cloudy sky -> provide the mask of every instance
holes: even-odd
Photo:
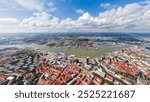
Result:
[[[122,31],[124,32],[128,31],[133,32],[150,32],[150,0],[0,0],[0,33],[5,32],[73,32],[77,31],[79,32],[83,31],[90,32],[118,32]]]

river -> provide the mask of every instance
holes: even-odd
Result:
[[[0,47],[14,47],[27,48],[25,47],[36,49],[43,51],[47,51],[57,53],[61,52],[66,54],[69,55],[75,55],[79,57],[85,57],[89,56],[91,58],[97,57],[103,55],[105,55],[114,51],[119,50],[123,47],[117,46],[101,46],[100,49],[91,49],[75,48],[59,47],[60,48],[55,47],[51,47],[44,45],[31,44],[29,45],[0,45]]]

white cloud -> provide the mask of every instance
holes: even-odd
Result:
[[[88,13],[87,12],[85,13],[76,20],[70,20],[66,22],[69,27],[72,27],[72,29],[77,28],[86,30],[89,29],[95,29],[97,31],[105,30],[106,31],[140,31],[138,30],[145,31],[150,31],[150,4],[142,5],[141,5],[137,3],[131,3],[133,4],[128,4],[123,7],[119,7],[115,9],[108,10],[99,14],[97,17],[93,17]],[[66,28],[66,25],[65,26]]]
[[[31,27],[33,28],[40,27],[54,27],[52,28],[56,27],[57,24],[58,26],[59,19],[55,17],[50,17],[52,16],[46,13],[47,12],[43,12],[41,13],[34,13],[33,16],[30,17],[22,20],[22,23],[21,21],[20,26],[25,27],[23,26],[27,27]]]
[[[90,20],[94,18],[87,12],[85,13],[81,16],[80,16],[78,20],[81,21],[88,22],[92,21]]]
[[[18,29],[19,22],[20,21],[15,18],[8,17],[10,18],[0,18],[0,32],[9,32],[10,29],[14,29],[16,26]]]
[[[17,3],[24,8],[29,10],[32,11],[45,12],[43,11],[47,12],[52,13],[50,12],[54,12],[58,9],[57,8],[52,1],[48,1],[47,3],[47,1],[33,0],[16,0]]]
[[[58,9],[57,8],[54,4],[53,2],[49,2],[45,5],[49,6],[47,8],[47,12],[54,12]]]
[[[16,0],[18,4],[25,8],[25,9],[32,10],[42,11],[43,9],[43,4],[40,4],[42,3],[38,0]]]
[[[101,8],[107,9],[111,7],[111,4],[109,3],[103,3],[99,5],[101,6],[99,7],[103,7]]]
[[[28,29],[32,31],[43,31],[47,30],[54,31],[150,31],[150,4],[148,3],[149,4],[131,3],[133,4],[128,4],[123,7],[119,7],[115,9],[106,10],[105,12],[101,12],[97,17],[93,17],[90,13],[87,12],[82,14],[78,19],[74,20],[70,19],[72,18],[67,18],[62,20],[47,13],[46,12],[34,13],[31,17],[23,19],[22,21],[19,21],[18,20],[14,18],[9,18],[5,19],[0,18],[0,24],[7,24],[12,23],[16,24],[19,22],[19,27],[23,29]]]
[[[3,24],[13,24],[18,23],[18,20],[15,18],[0,18],[0,22],[1,26]]]
[[[20,25],[22,26],[33,27],[44,27],[49,26],[48,20],[49,22],[49,15],[45,12],[41,12],[43,13],[34,13],[33,16],[32,16],[28,18],[23,19]]]
[[[140,4],[150,4],[150,0],[142,0],[144,1],[140,2]]]
[[[75,9],[75,12],[81,14],[85,13],[84,12],[83,10],[79,9]]]

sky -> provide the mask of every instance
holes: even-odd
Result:
[[[16,33],[29,32],[150,32],[150,0],[0,0],[0,33],[11,33],[18,32]]]

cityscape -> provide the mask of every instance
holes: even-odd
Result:
[[[10,0],[0,0],[0,72],[0,85],[150,85],[150,0]]]
[[[28,36],[24,36],[24,34],[17,34],[15,39],[10,36],[1,35],[0,50],[0,84],[5,85],[150,85],[150,52],[149,48],[150,44],[150,40],[147,40],[148,36],[150,38],[149,34],[145,34],[145,36],[141,36],[141,34],[126,34],[126,36],[122,36],[125,34],[120,33],[116,34],[108,33],[102,33],[84,34],[74,34],[77,36],[70,36],[70,34],[65,34],[54,36],[56,34],[32,34],[32,37]],[[127,40],[123,40],[121,39],[129,39]]]

